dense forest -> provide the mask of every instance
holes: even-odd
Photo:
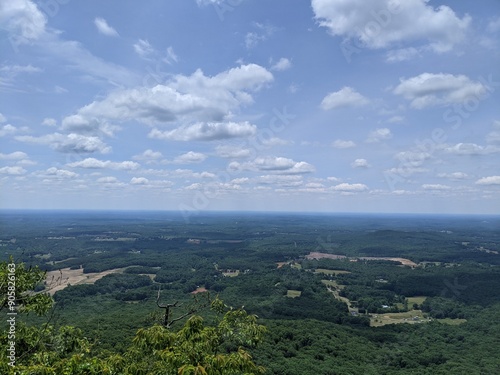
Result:
[[[186,219],[177,213],[133,212],[2,212],[0,232],[3,328],[0,343],[3,354],[9,351],[9,300],[16,311],[16,367],[9,366],[9,358],[2,356],[1,373],[52,374],[127,374],[243,374],[489,374],[500,373],[500,341],[500,218],[496,216],[427,216],[210,213]],[[15,297],[9,298],[8,280],[13,274],[16,281]],[[15,263],[15,273],[8,267]]]

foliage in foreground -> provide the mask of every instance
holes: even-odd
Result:
[[[7,353],[11,341],[15,341],[16,353],[16,362],[14,367],[9,365],[9,360],[3,354],[0,360],[0,373],[40,375],[59,374],[128,374],[132,375],[171,374],[189,375],[194,374],[219,375],[264,373],[264,369],[255,364],[247,349],[261,342],[266,328],[258,324],[255,316],[249,315],[242,309],[229,309],[217,297],[210,306],[217,315],[217,319],[214,325],[207,325],[200,316],[193,315],[186,322],[183,328],[176,332],[159,325],[139,330],[127,351],[122,355],[114,353],[100,354],[95,353],[94,346],[78,329],[66,326],[56,331],[49,325],[38,327],[28,326],[16,321],[15,338],[10,337],[7,329],[0,335],[0,351]],[[29,297],[30,292],[41,279],[42,272],[37,269],[25,269],[23,264],[17,264],[15,273],[18,280],[15,303],[19,311],[35,311],[41,314],[47,312],[50,307],[50,296],[39,294],[37,298]],[[1,263],[0,268],[0,280],[3,296],[7,289],[9,271],[7,264]],[[6,301],[2,301],[2,312],[7,305]]]

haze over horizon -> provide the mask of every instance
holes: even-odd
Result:
[[[470,214],[499,214],[500,202],[500,2],[489,0],[477,3],[462,1],[388,0],[364,1],[316,0],[297,2],[278,0],[264,3],[250,0],[152,0],[145,4],[117,1],[13,0],[0,3],[0,164],[0,209],[68,209],[206,211],[271,211]]]

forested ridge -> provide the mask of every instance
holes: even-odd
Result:
[[[16,367],[9,366],[8,356],[2,356],[1,371],[14,374],[122,374],[244,374],[500,374],[500,361],[497,354],[500,347],[500,272],[498,266],[499,234],[494,223],[447,218],[431,220],[380,218],[375,222],[371,218],[299,216],[245,216],[213,215],[188,223],[170,218],[110,219],[103,215],[94,218],[60,215],[42,224],[29,215],[19,217],[23,222],[2,218],[5,230],[0,240],[6,256],[2,260],[2,314],[7,318],[9,265],[16,264]],[[47,274],[58,275],[59,269],[75,272],[81,280],[54,291],[62,283],[57,277],[47,278]],[[2,324],[7,328],[0,338],[1,351],[7,354],[9,346],[8,323],[4,318]],[[397,261],[362,257],[398,257],[407,259],[418,266],[406,266]],[[168,318],[174,323],[165,327],[165,305],[172,305]],[[324,258],[307,257],[312,252],[323,254]],[[85,275],[97,278],[85,284]],[[103,271],[112,273],[97,277]],[[327,255],[340,256],[330,260]],[[26,222],[33,224],[27,231]]]

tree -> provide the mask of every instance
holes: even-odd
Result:
[[[114,374],[137,375],[162,374],[203,375],[259,374],[264,372],[263,368],[255,364],[248,350],[262,341],[266,328],[257,323],[257,316],[247,314],[246,310],[228,308],[220,299],[216,298],[211,302],[210,308],[216,313],[215,324],[207,325],[201,316],[192,315],[177,333],[163,325],[155,325],[151,327],[139,329],[129,348],[123,355],[115,353],[99,353],[97,347],[77,328],[65,326],[57,330],[48,324],[41,326],[27,326],[20,321],[16,322],[15,339],[10,339],[8,329],[0,335],[0,350],[5,354],[13,341],[15,348],[15,367],[6,356],[0,356],[0,373],[22,375],[53,375]],[[27,268],[21,263],[15,263],[0,263],[0,283],[2,290],[2,309],[9,306],[9,301],[13,299],[20,312],[34,311],[40,314],[46,314],[52,305],[52,300],[48,294],[35,294],[31,292],[46,275],[37,268]],[[8,289],[10,279],[15,280],[15,290]],[[9,299],[9,290],[15,297]]]

